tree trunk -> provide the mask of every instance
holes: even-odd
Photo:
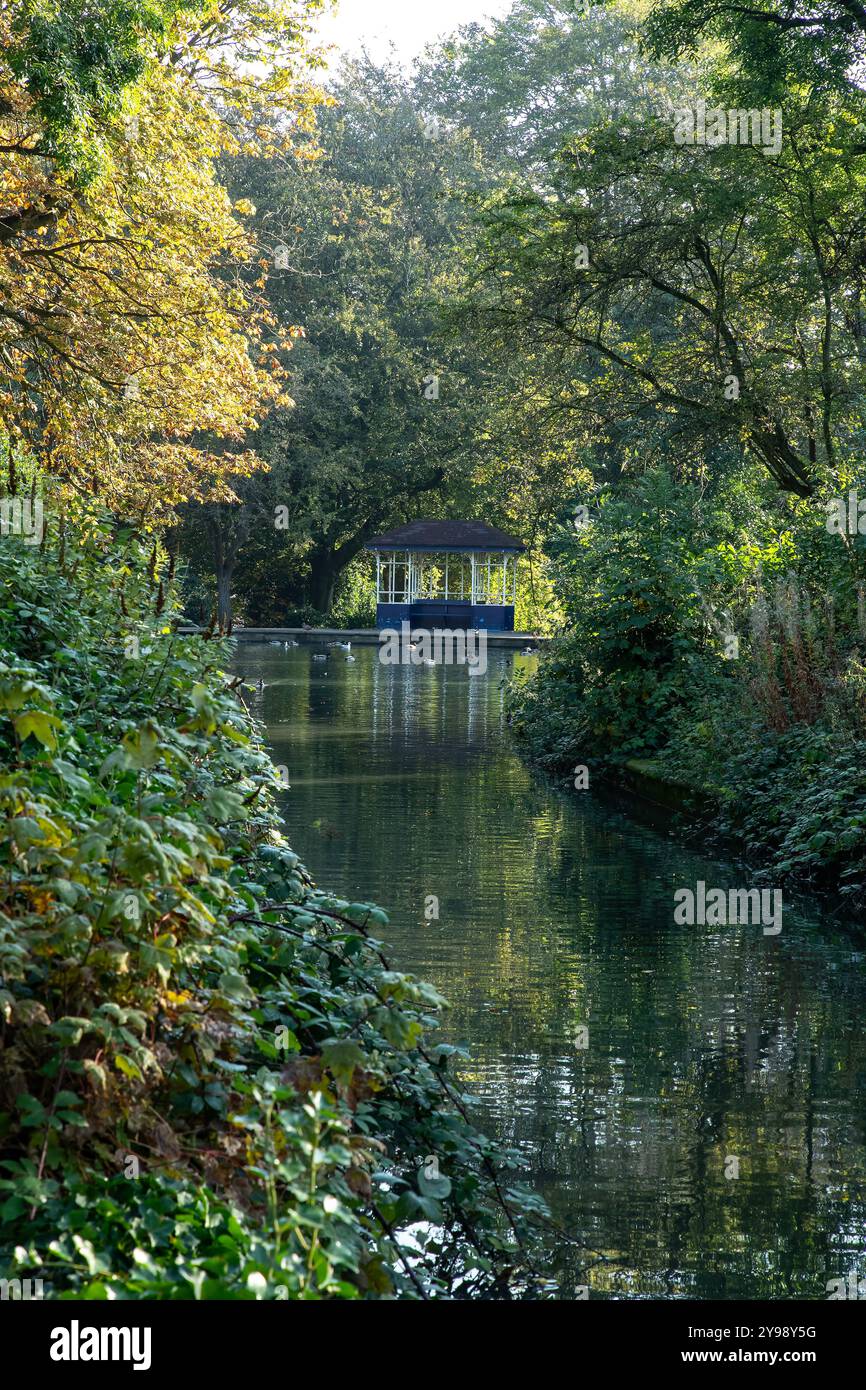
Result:
[[[249,508],[243,506],[213,504],[206,509],[207,524],[212,548],[214,574],[216,579],[218,624],[221,631],[230,631],[233,619],[231,587],[238,556],[247,534],[249,526]]]
[[[751,440],[763,458],[766,466],[782,490],[804,498],[813,497],[815,485],[806,465],[792,448],[778,422],[774,422],[771,428],[754,428],[751,432]]]
[[[231,584],[234,566],[224,562],[215,566],[217,594],[217,615],[219,628],[223,631],[229,631],[232,623],[232,607]]]
[[[340,570],[335,563],[333,551],[314,553],[311,559],[309,590],[310,602],[315,609],[326,616],[330,613],[333,603],[335,586]]]

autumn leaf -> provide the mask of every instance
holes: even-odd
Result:
[[[46,748],[52,751],[57,747],[57,741],[54,729],[60,727],[62,722],[58,717],[46,711],[28,711],[15,717],[13,721],[17,734],[23,743],[30,735],[34,737]]]

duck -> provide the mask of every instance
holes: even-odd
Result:
[[[520,654],[525,655],[530,655],[534,654],[534,650],[531,646],[527,646],[527,647],[521,650]]]
[[[351,642],[336,642],[334,645],[339,649],[347,653],[351,652]]]
[[[356,660],[356,658],[350,654],[346,654],[345,659],[346,663],[354,663]]]
[[[260,693],[265,689],[265,683],[262,677],[260,676],[257,681],[257,689]]]
[[[289,650],[291,648],[296,648],[300,645],[295,639],[285,641],[283,645],[285,650]]]
[[[322,661],[327,660],[327,653],[315,653],[311,656],[313,661]]]

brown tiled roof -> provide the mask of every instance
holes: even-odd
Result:
[[[471,551],[486,550],[502,550],[521,551],[525,548],[519,540],[488,524],[476,521],[436,520],[416,520],[395,528],[367,542],[367,549],[419,549],[432,551],[450,549]]]

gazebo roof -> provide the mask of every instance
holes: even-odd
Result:
[[[524,547],[519,540],[488,524],[477,521],[439,520],[415,520],[393,529],[369,541],[366,548],[371,550],[476,551],[523,551]]]

